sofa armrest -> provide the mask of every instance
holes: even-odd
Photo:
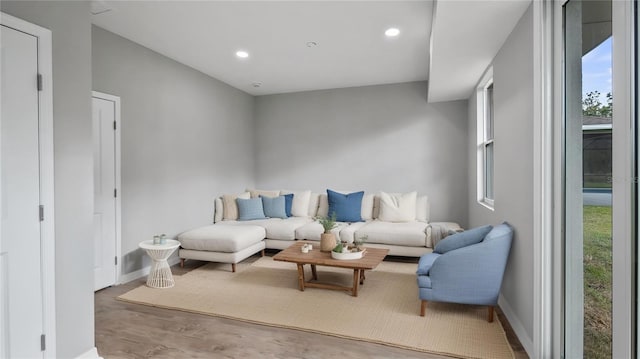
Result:
[[[442,254],[434,253],[427,253],[429,254],[422,255],[419,260],[418,267],[416,274],[419,275],[429,275],[429,272],[434,263],[441,255]]]
[[[224,205],[221,197],[216,197],[215,200],[214,212],[213,223],[217,223],[221,221],[222,221],[223,217]]]
[[[431,245],[427,244],[428,247],[434,248],[440,241],[448,236],[448,235],[460,232],[464,231],[463,230],[458,223],[452,222],[434,222],[430,223],[429,227],[431,231]]]

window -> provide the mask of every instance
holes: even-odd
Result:
[[[485,73],[477,91],[477,104],[478,108],[477,115],[477,149],[478,153],[477,172],[477,194],[478,202],[493,210],[494,203],[494,119],[494,100],[493,72],[491,68]]]

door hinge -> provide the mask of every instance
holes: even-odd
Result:
[[[114,132],[117,128],[117,124],[115,120],[113,123],[113,126]]]
[[[117,198],[117,189],[114,188],[114,198]]]
[[[39,205],[39,219],[41,222],[44,221],[44,207],[43,205]]]
[[[40,338],[41,350],[41,351],[45,351],[46,349],[46,338],[44,334],[42,334]]]
[[[37,89],[38,91],[42,91],[43,89],[43,78],[41,74],[37,74]]]
[[[119,257],[115,256],[115,265],[118,265],[118,258]]]

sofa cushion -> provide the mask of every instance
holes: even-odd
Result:
[[[285,206],[285,197],[283,196],[271,197],[267,197],[260,195],[260,199],[261,198],[265,216],[271,218],[287,218]]]
[[[238,221],[244,221],[262,219],[266,218],[264,213],[263,206],[261,198],[253,198],[247,199],[237,198],[236,201],[238,208]]]
[[[417,192],[413,192],[402,194],[392,194],[381,192],[380,195],[380,209],[379,218],[381,221],[392,222],[405,222],[414,221],[416,218],[416,208]]]
[[[362,220],[367,221],[373,219],[373,215],[374,201],[375,195],[365,193],[362,199],[361,210],[361,216]],[[328,216],[328,208],[329,210],[328,198],[326,194],[320,194],[319,199],[319,204],[317,212],[317,216],[321,216],[324,217]],[[333,191],[344,194],[352,192],[353,191]]]
[[[418,275],[428,275],[430,269],[437,258],[441,256],[441,254],[435,253],[430,253],[424,255],[420,257],[418,265],[417,274]]]
[[[284,194],[285,202],[285,212],[288,218],[292,216],[291,210],[292,208],[292,203],[294,195],[292,194]]]
[[[276,197],[280,195],[280,191],[278,190],[266,190],[250,189],[246,189],[246,192],[249,192],[251,198],[257,198],[261,196],[268,197]]]
[[[324,228],[317,221],[313,221],[315,222],[308,223],[296,229],[296,240],[310,240],[319,241],[322,233],[324,233]],[[339,238],[340,233],[343,229],[348,227],[349,224],[342,222],[337,222],[335,228],[330,231],[337,236],[335,238]]]
[[[404,246],[416,246],[425,247],[427,236],[425,231],[428,225],[427,223],[417,221],[407,222],[399,222],[397,223],[374,220],[367,223],[355,232],[355,237],[358,238],[367,235],[366,243],[374,243]]]
[[[182,248],[194,250],[234,253],[260,242],[265,238],[265,232],[264,228],[257,226],[250,226],[246,225],[240,226],[220,225],[216,224],[198,228],[183,233],[178,236]]]
[[[369,222],[353,222],[346,227],[340,230],[340,234],[339,238],[342,242],[353,243],[356,238],[355,233],[367,223]]]
[[[490,225],[485,225],[451,235],[438,242],[434,249],[434,252],[442,254],[464,247],[475,244],[480,243],[491,230],[493,227]]]
[[[250,199],[250,193],[246,192],[241,194],[227,194],[223,195],[223,205],[224,209],[223,214],[223,220],[238,220],[238,209],[236,201],[237,198],[246,199]]]
[[[265,229],[266,233],[266,238],[280,240],[296,240],[296,229],[312,222],[312,219],[305,217],[291,217],[286,219],[278,219],[274,218],[264,221],[256,221],[250,224],[259,225]]]
[[[335,214],[337,222],[358,222],[362,221],[361,215],[362,199],[364,195],[364,191],[356,192],[345,194],[340,193],[327,189],[327,195],[329,207],[328,212],[328,216],[332,216]]]
[[[319,205],[319,201],[320,195],[319,193],[313,193],[313,191],[310,195],[308,216],[312,218],[316,217]]]
[[[288,194],[292,193],[294,195],[293,197],[291,211],[292,216],[299,217],[309,217],[309,211],[311,192],[310,190],[304,191],[289,191],[283,190],[280,194]]]

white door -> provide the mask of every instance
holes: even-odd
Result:
[[[94,290],[98,290],[115,284],[117,271],[116,246],[116,185],[115,136],[116,106],[114,101],[93,97],[92,103],[93,111],[94,176],[94,261],[95,265],[94,270],[95,279]]]
[[[3,333],[0,356],[11,358],[35,358],[44,356],[41,350],[41,336],[43,332],[43,303],[41,258],[39,143],[39,128],[37,76],[38,72],[38,43],[36,37],[1,25],[1,105],[0,126],[1,216],[0,257],[2,289],[2,319]]]

